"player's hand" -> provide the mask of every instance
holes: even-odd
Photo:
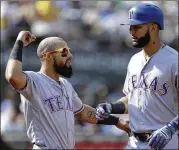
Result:
[[[126,132],[127,132],[128,136],[130,136],[131,132],[130,128],[129,127],[129,122],[128,122],[123,119],[119,119],[118,124],[115,126],[122,130]]]
[[[98,120],[102,120],[106,118],[108,118],[111,113],[112,108],[111,104],[107,103],[103,103],[99,104],[96,108],[96,117]]]
[[[174,132],[172,132],[172,131],[168,125],[167,125],[162,128],[156,131],[152,134],[149,142],[149,146],[151,146],[151,148],[156,149],[163,149],[169,142],[172,138],[172,136]]]
[[[23,42],[24,46],[26,46],[32,42],[35,41],[36,37],[33,35],[28,31],[21,31],[18,35],[17,39],[15,40],[21,40]]]

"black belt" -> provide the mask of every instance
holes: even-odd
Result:
[[[147,133],[136,133],[132,131],[131,130],[131,135],[135,137],[136,139],[141,141],[142,142],[148,142],[149,140],[150,135],[151,136],[153,132]]]

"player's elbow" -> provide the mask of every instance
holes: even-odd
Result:
[[[14,81],[18,79],[19,77],[20,79],[21,72],[17,70],[19,69],[15,69],[11,67],[7,67],[5,73],[5,77],[8,82]]]
[[[14,87],[16,88],[20,88],[24,87],[25,83],[26,82],[22,82],[24,81],[24,77],[20,74],[13,72],[15,73],[11,72],[6,72],[5,75],[6,80]]]
[[[8,82],[13,82],[11,81],[15,80],[16,76],[14,72],[10,71],[7,69],[6,68],[5,77]]]
[[[5,78],[6,76],[6,80],[13,86],[16,86],[17,82],[18,82],[16,76],[10,73],[6,73]]]
[[[22,77],[17,77],[11,76],[13,77],[8,77],[7,80],[15,89],[23,89],[26,85],[26,80]]]
[[[12,73],[9,73],[6,69],[5,76],[6,79],[9,83],[10,81],[10,79],[11,81],[13,77]]]

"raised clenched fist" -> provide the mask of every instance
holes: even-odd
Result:
[[[21,40],[23,42],[24,46],[26,46],[30,43],[34,41],[35,41],[36,37],[33,35],[28,31],[21,31],[18,35],[17,39],[15,40]]]

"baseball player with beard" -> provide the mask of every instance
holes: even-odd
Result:
[[[5,75],[7,80],[21,95],[22,106],[26,124],[27,134],[30,140],[33,144],[33,149],[74,149],[75,142],[74,133],[74,117],[89,123],[96,124],[116,125],[117,127],[129,132],[128,124],[124,121],[114,116],[110,116],[110,117],[104,120],[98,120],[95,118],[96,110],[88,105],[83,104],[75,91],[72,86],[65,78],[61,77],[62,76],[69,78],[72,76],[72,55],[68,46],[65,41],[58,37],[52,37],[46,38],[40,42],[37,51],[41,64],[41,68],[39,72],[29,71],[22,71],[22,56],[23,48],[36,39],[37,38],[28,31],[21,31],[18,36],[10,55],[7,65]]]
[[[164,19],[162,10],[158,7],[151,4],[141,3],[129,9],[129,23],[127,23],[130,27],[130,32],[133,42],[133,46],[137,48],[144,48],[140,52],[134,55],[131,59],[128,65],[126,78],[123,90],[125,96],[113,104],[109,103],[103,103],[98,105],[96,114],[96,118],[99,119],[108,118],[108,114],[118,114],[129,113],[129,126],[131,130],[131,135],[126,149],[178,149],[178,137],[177,133],[179,128],[178,123],[178,56],[178,52],[169,46],[162,43],[159,36],[159,31],[164,29]]]

